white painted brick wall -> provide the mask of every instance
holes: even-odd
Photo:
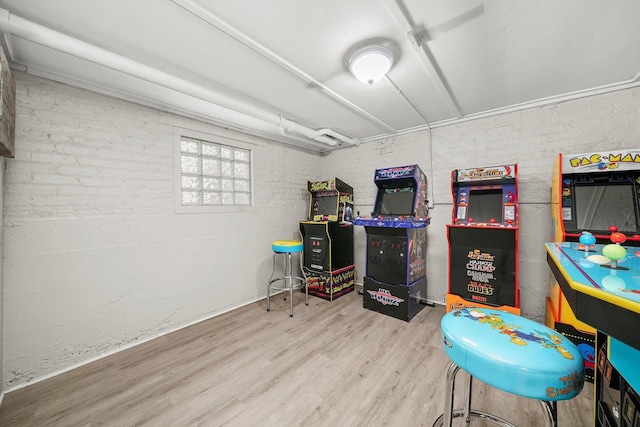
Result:
[[[233,132],[17,72],[16,159],[8,159],[4,188],[6,238],[4,256],[4,343],[3,388],[8,390],[197,321],[264,297],[272,266],[272,240],[298,237],[298,221],[305,219],[309,202],[305,184],[310,175],[319,175],[321,155],[245,136],[240,137],[253,143],[255,210],[232,214],[174,214],[174,126],[230,136]]]

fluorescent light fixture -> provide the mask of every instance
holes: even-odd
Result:
[[[349,70],[357,79],[364,83],[372,84],[384,77],[393,65],[393,54],[390,49],[382,46],[366,46],[356,51],[351,57],[349,61]]]

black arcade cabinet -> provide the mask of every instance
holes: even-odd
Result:
[[[427,179],[417,164],[376,170],[374,180],[378,189],[372,217],[359,217],[353,220],[353,224],[364,226],[367,237],[366,272],[364,279],[363,307],[403,320],[409,321],[424,308],[427,292],[426,261],[426,227],[430,221],[427,215]]]
[[[353,188],[337,178],[328,181],[308,182],[307,189],[310,195],[310,203],[308,221],[302,221],[299,225],[299,231],[304,245],[303,256],[303,268],[307,278],[309,294],[317,296],[324,299],[331,300],[354,290],[355,272],[353,249],[353,226],[350,222],[353,211]]]

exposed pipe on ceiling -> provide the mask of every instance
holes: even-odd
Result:
[[[344,136],[337,132],[331,129],[327,128],[322,128],[324,129],[319,129],[315,131],[316,136],[332,138],[339,141],[336,145],[342,145],[343,143],[352,144],[358,146],[359,144],[359,139],[350,139],[346,140]]]
[[[192,0],[170,0],[175,4],[181,7],[195,16],[252,50],[256,52],[283,69],[301,79],[307,83],[319,88],[326,94],[376,124],[391,132],[397,131],[393,127],[366,111],[351,102],[293,64],[220,18],[204,7]]]
[[[401,95],[414,110],[423,120],[428,126],[429,122],[424,115],[409,98],[396,83],[392,80],[388,74],[384,76],[386,77],[386,79],[393,85],[397,92],[397,93]]]
[[[315,131],[300,125],[295,122],[280,116],[280,120],[278,125],[285,135],[288,132],[307,137],[316,141],[323,142],[330,146],[334,146],[338,144],[338,142],[328,137],[323,133],[319,131]]]
[[[400,0],[385,0],[385,4],[405,33],[417,57],[425,70],[431,78],[434,84],[452,113],[458,118],[463,116],[462,112],[457,103],[429,50],[421,41],[410,14]]]
[[[315,130],[285,118],[281,115],[272,113],[195,84],[170,74],[77,39],[20,17],[0,7],[0,32],[36,43],[93,63],[161,86],[220,106],[226,116],[220,119],[233,123],[234,119],[242,123],[246,123],[248,118],[279,127],[281,131],[285,125],[288,131],[325,144],[329,146],[335,146],[343,143],[355,145],[357,141],[334,131],[330,135],[324,130]]]

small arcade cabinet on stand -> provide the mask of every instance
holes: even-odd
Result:
[[[462,307],[479,307],[496,308],[520,315],[518,280],[518,203],[517,164],[499,166],[452,170],[452,187],[453,201],[452,224],[447,224],[447,235],[449,243],[449,288],[446,297],[446,312]]]
[[[427,178],[417,164],[406,166],[375,170],[374,182],[378,189],[372,217],[359,217],[353,220],[353,224],[364,226],[367,237],[366,272],[364,279],[363,304],[364,308],[379,312],[408,322],[425,307],[427,291],[426,262],[426,227],[430,221],[427,215]]]
[[[299,225],[299,231],[304,245],[303,254],[303,267],[308,283],[308,293],[331,301],[336,298],[354,290],[355,272],[353,249],[353,226],[350,222],[353,211],[353,188],[337,178],[328,181],[308,182],[307,189],[310,194],[310,203],[308,221],[302,221]]]
[[[554,163],[551,200],[552,238],[554,242],[574,242],[578,250],[586,251],[585,257],[589,255],[588,251],[593,251],[595,244],[609,244],[611,232],[622,232],[626,237],[625,245],[638,245],[640,241],[639,209],[640,173],[640,150],[621,150],[614,152],[603,152],[568,155],[559,154]],[[557,281],[552,279],[546,306],[546,325],[569,337],[582,351],[585,362],[585,379],[593,381],[595,370],[595,344],[596,328],[578,319]]]

